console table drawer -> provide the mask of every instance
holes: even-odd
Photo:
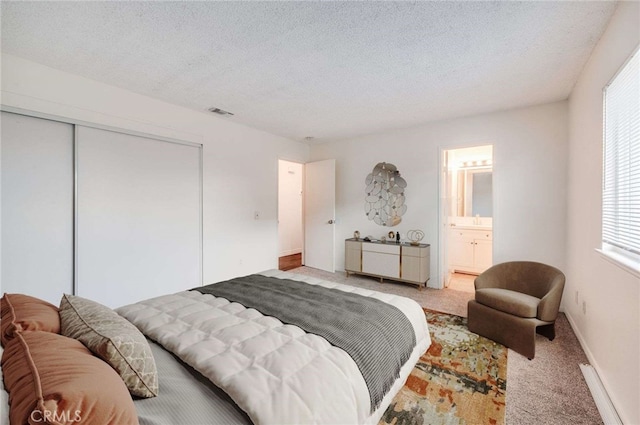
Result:
[[[394,278],[400,278],[400,255],[363,250],[362,257],[362,272],[373,275]]]
[[[362,245],[362,250],[364,251],[382,253],[388,254],[399,255],[400,253],[400,246],[396,245],[388,245],[371,243],[367,243]]]
[[[418,247],[402,246],[402,256],[419,257],[424,257],[428,256],[429,252],[429,250],[424,248]]]

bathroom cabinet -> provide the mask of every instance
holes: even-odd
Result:
[[[449,234],[449,247],[448,251],[449,257],[450,270],[455,271],[475,274],[479,274],[492,265],[492,231],[484,229],[456,228],[451,228]]]

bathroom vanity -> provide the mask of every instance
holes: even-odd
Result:
[[[448,257],[450,271],[454,271],[475,274],[479,274],[492,265],[492,230],[490,227],[472,226],[451,226],[449,232],[449,240]]]

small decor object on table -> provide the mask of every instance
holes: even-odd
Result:
[[[390,231],[387,236],[388,238],[392,240],[395,239],[395,233],[392,231]]]
[[[360,238],[360,232],[357,230],[353,233],[354,239],[359,240]]]
[[[396,243],[398,243],[399,245],[400,241],[400,232],[396,232]]]
[[[407,233],[407,237],[409,240],[411,245],[417,246],[424,237],[424,233],[420,230],[409,230]]]

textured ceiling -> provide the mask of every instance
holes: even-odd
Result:
[[[145,2],[1,2],[3,51],[29,60],[200,111],[216,106],[236,114],[223,118],[296,140],[311,136],[322,142],[417,125],[430,121],[566,99],[615,8],[615,2],[524,1],[520,2]]]

